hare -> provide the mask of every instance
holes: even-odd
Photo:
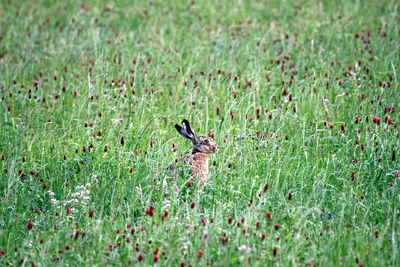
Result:
[[[197,136],[194,131],[189,122],[186,119],[182,121],[183,127],[175,123],[175,127],[177,130],[183,137],[192,141],[192,153],[185,155],[177,160],[173,161],[167,166],[167,170],[169,170],[171,178],[175,176],[176,168],[176,162],[182,162],[187,163],[191,168],[191,174],[193,178],[199,178],[203,184],[207,180],[209,171],[208,164],[208,155],[214,153],[218,151],[218,146],[213,140],[209,139],[205,136]]]

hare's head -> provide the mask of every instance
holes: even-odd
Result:
[[[182,121],[183,127],[175,123],[175,127],[177,130],[183,137],[188,139],[192,141],[193,147],[193,152],[191,153],[201,153],[212,154],[218,151],[218,146],[214,141],[210,139],[205,136],[197,136],[194,131],[189,122],[186,119]]]

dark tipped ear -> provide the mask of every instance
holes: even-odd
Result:
[[[186,131],[189,135],[190,136],[193,138],[197,136],[196,135],[194,131],[189,122],[188,122],[185,118],[182,122]]]
[[[188,134],[184,128],[177,124],[175,124],[175,127],[180,134],[185,138],[188,138],[186,139],[192,140],[192,139],[189,134]]]

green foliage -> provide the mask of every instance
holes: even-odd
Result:
[[[151,2],[111,1],[11,1],[0,2],[0,156],[4,155],[0,162],[0,266],[34,263],[38,265],[145,265],[178,266],[182,264],[228,266],[245,265],[339,265],[400,266],[399,241],[399,123],[399,4],[395,1],[155,1]],[[189,167],[182,165],[173,181],[165,168],[170,162],[190,152],[190,143],[176,132],[174,124],[188,118],[197,133],[212,137],[219,145],[219,151],[209,158],[210,175],[205,185],[191,178]]]

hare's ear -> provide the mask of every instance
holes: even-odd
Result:
[[[185,118],[182,122],[186,131],[189,135],[190,136],[193,138],[197,137],[196,136],[196,135],[194,131],[189,122],[188,122]]]
[[[192,138],[183,127],[177,124],[175,124],[175,127],[180,134],[185,138],[190,139],[188,140],[192,140]]]

